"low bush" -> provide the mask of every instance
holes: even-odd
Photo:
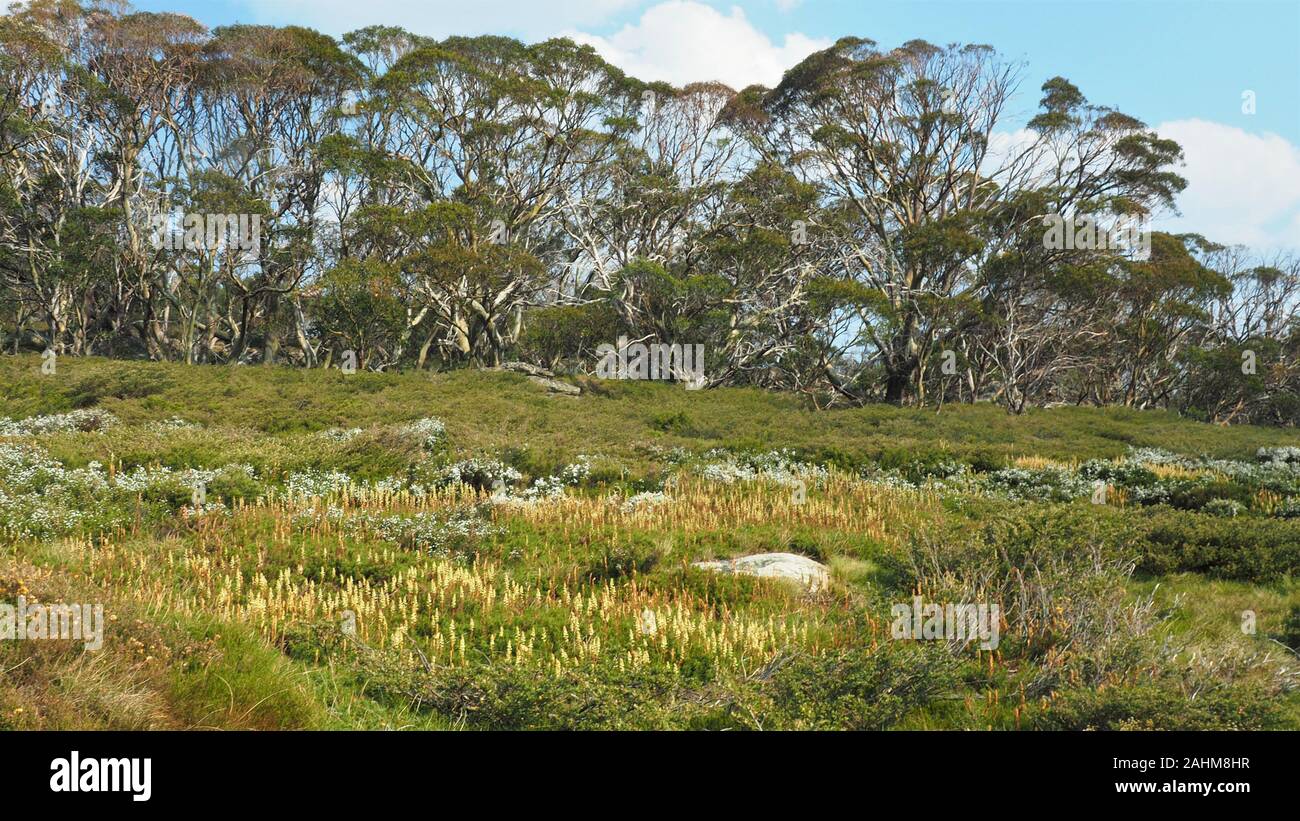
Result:
[[[769,729],[814,730],[840,729],[883,730],[895,727],[906,717],[929,706],[936,697],[957,688],[958,661],[942,647],[931,643],[886,644],[875,650],[865,648],[818,656],[802,655],[779,667],[762,689],[762,698],[771,706],[765,727]]]
[[[1246,684],[1226,685],[1207,682],[1193,694],[1183,687],[1166,681],[1142,681],[1123,687],[1108,687],[1101,690],[1075,689],[1062,692],[1035,723],[1036,729],[1065,730],[1252,730],[1278,729],[1285,726],[1285,719],[1276,694],[1260,687]]]
[[[136,400],[160,394],[169,388],[172,383],[165,373],[149,365],[118,362],[112,370],[101,370],[76,380],[65,390],[69,403],[76,408],[86,408],[99,404],[105,399]]]
[[[1227,517],[1162,510],[1135,512],[1130,524],[1139,537],[1136,542],[1141,552],[1138,570],[1155,576],[1176,572],[1197,572],[1217,578],[1259,582],[1275,581],[1282,577],[1300,575],[1300,520],[1253,517]]]

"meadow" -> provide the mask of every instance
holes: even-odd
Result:
[[[0,356],[0,602],[102,602],[108,625],[98,651],[74,641],[0,641],[0,728],[511,729],[1300,729],[1300,439],[1292,429],[1207,425],[1161,411],[1063,406],[1011,416],[991,404],[811,410],[790,395],[734,387],[692,392],[672,385],[577,379],[581,396],[554,395],[516,373],[465,371],[386,374],[60,358],[50,374],[38,356]],[[919,597],[924,601],[997,603],[1000,642],[896,637],[891,608]],[[695,563],[775,552],[805,556],[829,568],[824,586],[707,571]]]

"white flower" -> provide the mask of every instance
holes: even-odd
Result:
[[[627,499],[622,505],[621,510],[626,513],[631,513],[641,509],[651,509],[670,502],[669,497],[661,492],[653,491],[639,493]]]
[[[402,432],[420,438],[422,448],[429,452],[435,451],[446,440],[446,432],[444,423],[437,418],[429,417],[409,423],[402,428]]]
[[[99,432],[119,424],[118,418],[109,412],[94,408],[74,410],[67,413],[32,417],[18,421],[0,417],[0,436],[28,436],[67,432]]]

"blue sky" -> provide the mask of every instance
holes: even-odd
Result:
[[[917,37],[937,43],[976,42],[991,44],[1007,58],[1025,61],[1021,94],[1004,128],[1014,132],[1036,107],[1040,83],[1058,73],[1074,82],[1092,102],[1113,106],[1138,117],[1185,146],[1190,187],[1179,201],[1182,218],[1165,218],[1160,227],[1203,232],[1214,239],[1266,248],[1300,246],[1300,0],[732,0],[424,0],[135,0],[138,9],[187,13],[211,27],[236,21],[306,25],[335,35],[371,23],[393,24],[427,35],[498,33],[531,41],[562,34],[593,44],[609,59],[639,77],[674,81],[721,79],[736,86],[752,82],[774,83],[785,68],[844,34],[868,37],[887,48]],[[1255,114],[1243,113],[1243,92],[1254,92]]]

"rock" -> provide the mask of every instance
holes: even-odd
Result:
[[[553,372],[545,368],[525,362],[513,361],[515,362],[506,362],[490,370],[513,372],[528,376],[531,381],[546,388],[548,392],[571,396],[577,396],[581,394],[581,388],[555,379]]]
[[[698,568],[715,572],[787,579],[798,582],[808,587],[810,591],[815,592],[828,586],[830,578],[829,570],[826,566],[804,556],[788,553],[767,553],[752,555],[730,560],[698,562],[693,565]]]
[[[501,370],[514,372],[536,377],[553,377],[555,373],[543,367],[524,362],[515,361],[502,363],[496,370]]]
[[[571,396],[577,396],[581,394],[581,388],[576,386],[553,379],[540,376],[528,376],[529,380],[546,388],[548,392],[561,394]]]

